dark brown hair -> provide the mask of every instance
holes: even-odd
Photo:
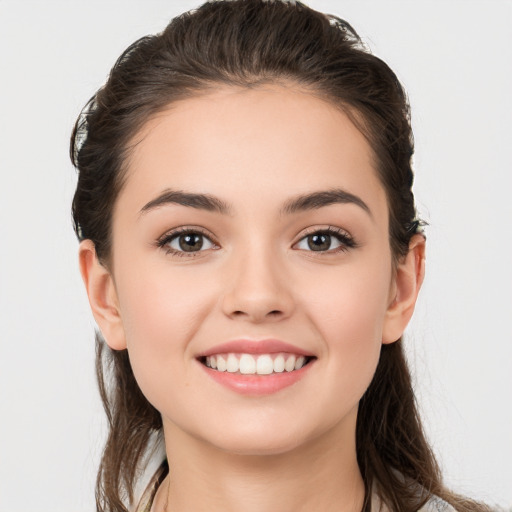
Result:
[[[130,142],[150,117],[171,103],[220,85],[255,87],[264,83],[290,82],[328,100],[333,106],[344,110],[367,138],[374,152],[376,169],[387,196],[390,220],[389,241],[395,260],[407,254],[410,240],[418,228],[412,190],[413,174],[411,168],[413,144],[408,103],[403,89],[396,76],[384,62],[367,51],[357,34],[348,23],[336,17],[317,12],[298,2],[250,0],[208,2],[198,9],[175,18],[161,34],[142,38],[127,49],[114,65],[107,82],[88,102],[77,122],[71,140],[71,159],[80,173],[72,207],[75,229],[79,240],[93,240],[100,261],[108,267],[111,248],[111,222],[113,205],[123,185],[124,164],[130,151]],[[365,510],[369,510],[371,489],[378,489],[381,498],[391,510],[416,512],[433,495],[448,501],[459,511],[487,510],[481,506],[450,493],[442,484],[439,469],[424,434],[417,410],[410,375],[400,341],[383,347],[375,375],[359,406],[356,447],[359,465],[366,487]],[[133,375],[127,351],[111,351],[97,333],[97,368],[100,390],[109,422],[109,433],[97,480],[97,507],[99,511],[126,511],[126,501],[132,502],[141,463],[152,435],[161,435],[162,422],[159,414],[142,394]]]

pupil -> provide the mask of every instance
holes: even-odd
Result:
[[[324,234],[315,234],[308,237],[308,244],[309,248],[313,251],[317,251],[328,250],[331,244],[331,239],[330,235]]]
[[[197,234],[186,234],[179,237],[179,245],[182,250],[186,252],[192,252],[201,249],[203,243],[202,236]]]

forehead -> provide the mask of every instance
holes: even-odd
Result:
[[[373,152],[365,138],[341,109],[310,92],[286,85],[266,85],[255,88],[223,87],[174,103],[153,117],[136,136],[127,164],[126,186],[120,196],[128,196],[134,208],[143,204],[166,188],[213,194],[232,202],[243,199],[248,191],[270,202],[282,202],[285,195],[303,194],[315,189],[320,190],[341,187],[354,194],[385,201],[384,192],[375,170]]]

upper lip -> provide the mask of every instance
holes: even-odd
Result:
[[[315,357],[312,353],[296,346],[276,339],[263,339],[259,340],[241,339],[226,342],[212,347],[205,351],[198,354],[198,358],[224,353],[237,353],[260,354],[282,353],[282,352],[311,357]]]

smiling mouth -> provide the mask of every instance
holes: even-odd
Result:
[[[267,354],[229,353],[222,353],[199,358],[200,362],[207,367],[218,372],[222,372],[235,373],[241,375],[268,375],[282,373],[287,373],[299,370],[317,358],[312,356],[306,356],[287,353]]]

